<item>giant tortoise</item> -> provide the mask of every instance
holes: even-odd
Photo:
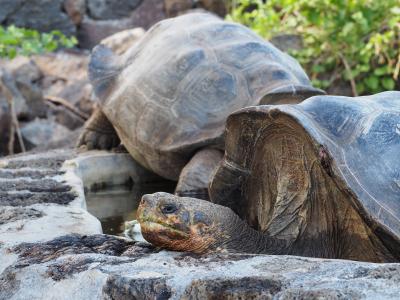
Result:
[[[144,237],[153,244],[175,250],[191,251],[201,253],[221,250],[256,253],[284,254],[381,262],[400,261],[400,92],[386,92],[371,96],[353,98],[334,96],[318,96],[312,97],[297,105],[264,106],[245,108],[229,117],[227,121],[225,155],[213,178],[210,188],[210,197],[214,203],[187,197],[180,197],[164,193],[143,196],[139,211],[139,219]]]
[[[89,67],[89,76],[100,106],[88,122],[78,144],[90,148],[111,148],[120,140],[137,162],[166,179],[178,181],[177,192],[183,195],[200,195],[207,190],[210,175],[222,157],[224,124],[229,114],[238,109],[252,105],[276,103],[297,103],[309,97],[324,92],[312,87],[308,78],[296,60],[282,52],[250,30],[238,24],[226,22],[209,13],[194,13],[162,21],[153,26],[143,37],[122,56],[117,56],[103,46],[97,46],[93,51]]]

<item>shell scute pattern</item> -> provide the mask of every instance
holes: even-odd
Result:
[[[232,109],[229,105],[234,105],[237,98],[237,92],[238,84],[235,75],[221,67],[213,65],[202,66],[197,70],[199,71],[185,87],[177,102],[173,107],[175,114],[182,117],[189,118],[200,128],[217,122],[221,122],[224,115],[227,109]]]
[[[354,134],[356,134],[359,129],[360,120],[364,117],[359,113],[360,109],[358,104],[351,101],[345,102],[339,106],[336,99],[329,97],[317,99],[313,101],[315,104],[309,107],[308,113],[312,116],[316,125],[320,124],[324,124],[321,129],[326,135],[331,137],[349,141]],[[325,108],[318,111],[314,110],[315,105],[320,105]]]
[[[195,41],[202,43],[212,38],[214,45],[222,45],[228,43],[236,42],[244,40],[251,41],[258,40],[262,41],[261,38],[246,28],[239,25],[238,24],[228,23],[221,24],[219,20],[216,22],[204,23],[194,27],[190,32],[190,37]]]
[[[178,87],[185,78],[185,77],[190,76],[190,72],[194,70],[205,60],[206,56],[203,50],[198,48],[199,49],[186,49],[172,56],[164,63],[159,67],[151,70],[140,79],[144,85],[148,85],[147,90],[151,90],[156,94],[152,97],[150,97],[151,101],[160,103],[157,96],[165,98],[169,100],[168,102],[175,102],[179,89]]]
[[[245,106],[256,105],[264,94],[273,88],[287,84],[295,84],[300,81],[289,71],[298,67],[298,74],[303,72],[298,65],[288,67],[294,60],[260,38],[249,30],[238,24],[224,22],[213,16],[206,14],[196,14],[189,16],[184,16],[162,22],[150,31],[137,46],[141,50],[126,59],[127,65],[119,78],[118,86],[121,94],[127,93],[136,100],[154,104],[155,108],[163,112],[162,122],[148,122],[156,118],[136,109],[120,112],[126,116],[139,114],[141,120],[137,125],[156,133],[149,127],[155,127],[162,137],[164,131],[168,130],[175,136],[176,148],[192,143],[201,143],[208,138],[207,134],[213,129],[216,135],[222,135],[225,119],[232,112]],[[164,138],[157,139],[148,134],[143,133],[135,137],[143,143],[152,145],[158,149],[162,149]],[[109,117],[112,123],[122,116],[115,114]],[[192,135],[190,141],[183,141],[182,138]],[[136,86],[136,91],[140,90],[140,95],[129,87]],[[259,66],[254,74],[252,66]],[[152,124],[147,124],[144,115],[149,116],[147,122]],[[168,119],[173,125],[167,127]],[[159,127],[159,123],[166,126]],[[305,84],[310,86],[310,81]],[[180,122],[171,121],[176,119]]]
[[[151,104],[148,104],[142,114],[137,125],[136,129],[136,133],[137,139],[145,143],[150,147],[156,149],[161,145],[169,145],[175,142],[176,137],[175,133],[177,129],[176,123],[170,122],[171,117],[168,112],[161,110],[156,106]],[[149,117],[153,119],[155,123],[148,122]]]
[[[235,68],[240,70],[244,68],[247,68],[262,61],[267,61],[271,62],[276,61],[281,62],[280,58],[274,56],[273,51],[266,46],[265,42],[261,42],[245,40],[246,41],[238,41],[234,43],[223,44],[215,48],[215,52],[219,62]]]
[[[261,62],[248,69],[244,70],[246,80],[250,95],[254,98],[260,98],[268,92],[273,90],[281,86],[293,84],[297,82],[297,79],[292,76],[292,75],[282,68],[280,64],[267,63],[262,61]]]
[[[376,116],[373,122],[370,127],[366,129],[360,137],[358,142],[366,144],[373,143],[378,143],[382,145],[388,146],[400,145],[400,135],[399,131],[400,121],[400,112],[390,112],[384,111]],[[381,151],[385,151],[387,149],[381,149]]]
[[[258,106],[245,108],[228,117],[224,160],[218,168],[210,185],[210,197],[214,203],[226,205],[231,208],[252,227],[288,241],[293,249],[298,245],[303,246],[303,237],[307,246],[313,244],[320,232],[324,240],[320,245],[332,249],[338,246],[333,255],[349,259],[367,259],[373,261],[399,261],[400,229],[400,92],[392,91],[364,97],[316,96],[296,105]],[[311,250],[308,255],[318,253]]]
[[[374,95],[355,98],[333,96],[313,97],[298,105],[311,117],[311,121],[303,122],[307,128],[315,127],[322,134],[319,138],[321,143],[328,145],[333,156],[339,172],[348,185],[355,193],[368,214],[373,219],[378,221],[400,238],[400,184],[399,180],[400,160],[398,159],[400,151],[400,135],[397,131],[400,121],[400,92],[393,91]]]

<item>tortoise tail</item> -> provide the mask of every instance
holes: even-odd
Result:
[[[101,44],[95,47],[92,52],[90,59],[88,71],[89,78],[94,89],[94,93],[100,100],[102,103],[108,97],[112,90],[115,81],[122,69],[122,65],[118,56],[113,53],[112,50]]]

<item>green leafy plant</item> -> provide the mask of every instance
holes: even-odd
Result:
[[[231,14],[226,18],[242,23],[269,39],[279,34],[294,34],[302,37],[303,46],[301,50],[289,50],[290,54],[297,58],[306,70],[315,85],[325,89],[338,80],[344,80],[350,83],[354,95],[377,92],[393,89],[399,84],[400,62],[400,0],[386,0],[382,1],[370,0],[266,0],[233,0]]]
[[[17,55],[25,55],[25,56],[47,52],[51,52],[61,47],[70,48],[77,44],[77,41],[75,37],[67,37],[59,31],[55,30],[48,33],[40,33],[36,30],[19,28],[12,25],[7,28],[0,26],[0,57],[13,58]]]

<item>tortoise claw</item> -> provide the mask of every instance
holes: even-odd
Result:
[[[96,149],[101,150],[110,150],[115,147],[118,146],[120,142],[116,135],[108,133],[93,131],[95,130],[86,129],[81,135],[77,143],[77,147],[83,150],[92,150]]]

